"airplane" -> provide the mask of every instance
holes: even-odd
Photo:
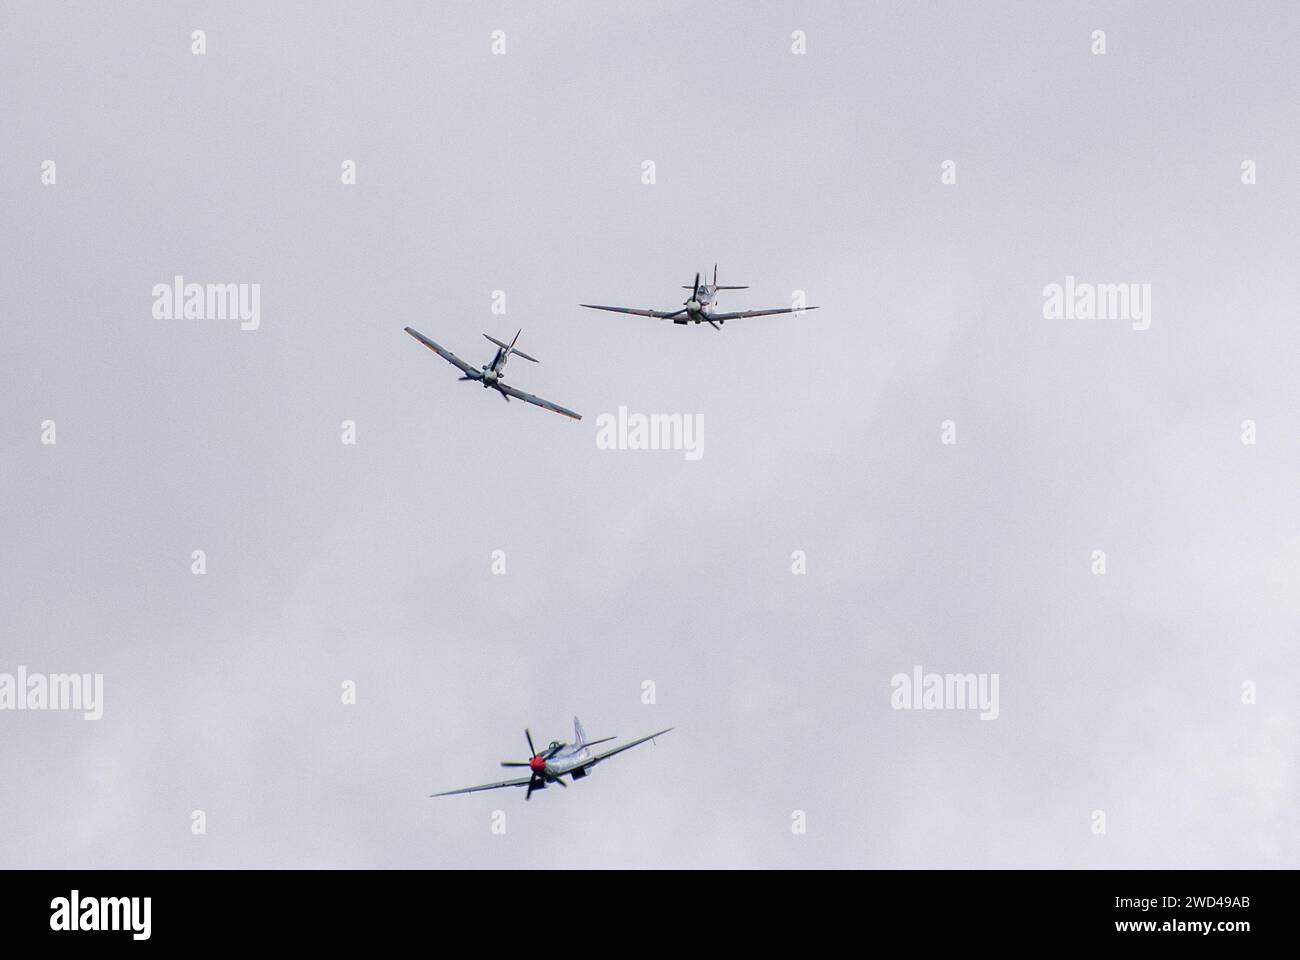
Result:
[[[717,267],[715,263],[712,283],[707,282],[701,283],[701,274],[697,272],[694,285],[684,285],[683,289],[692,290],[691,296],[683,303],[683,309],[668,311],[646,310],[612,306],[579,304],[586,308],[670,320],[679,325],[707,322],[718,331],[726,320],[792,313],[818,309],[814,307],[767,309],[722,313],[714,312],[716,293],[723,290],[744,290],[748,286],[719,285],[717,281]]]
[[[590,753],[590,747],[617,739],[615,736],[589,741],[577,716],[573,719],[575,741],[572,745],[553,740],[544,751],[539,752],[535,749],[530,732],[526,729],[525,734],[530,750],[530,760],[501,762],[503,767],[528,767],[530,772],[528,776],[510,780],[432,794],[431,797],[464,794],[507,787],[526,786],[525,801],[529,800],[534,790],[541,790],[554,783],[568,789],[562,776],[568,775],[575,781],[586,776],[596,764],[628,749],[667,733],[674,728],[668,728],[617,747],[594,753]]]
[[[478,369],[469,364],[412,328],[406,326],[404,331],[464,372],[459,380],[481,382],[485,389],[495,388],[507,402],[514,397],[577,420],[582,420],[581,415],[568,409],[517,389],[504,383],[504,370],[509,358],[514,355],[535,363],[540,362],[514,346],[522,331],[518,332],[509,345],[487,334],[483,335],[498,348],[491,362]]]

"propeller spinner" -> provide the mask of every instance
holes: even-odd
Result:
[[[693,287],[693,291],[690,297],[684,304],[690,312],[699,312],[701,305],[699,301],[700,273],[697,271]]]
[[[545,752],[538,753],[532,740],[530,730],[524,729],[530,752],[530,759],[526,761],[505,761],[500,764],[504,767],[528,767],[531,772],[531,778],[526,788],[525,800],[529,800],[534,789],[542,789],[549,783],[557,783],[562,787],[567,788],[567,784],[558,777],[547,779],[545,774],[547,761],[564,746],[559,743],[552,743]]]

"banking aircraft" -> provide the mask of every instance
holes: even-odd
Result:
[[[433,794],[432,797],[471,793],[507,787],[526,787],[525,800],[529,800],[533,791],[544,789],[552,783],[568,788],[562,777],[568,775],[575,781],[586,776],[596,764],[628,749],[667,733],[674,728],[668,728],[617,747],[593,753],[588,749],[595,745],[618,739],[614,737],[588,741],[579,719],[574,717],[574,744],[552,741],[545,750],[539,752],[535,749],[529,730],[525,730],[530,752],[530,759],[526,761],[501,762],[503,767],[527,767],[530,771],[528,776]]]
[[[681,309],[664,311],[586,304],[579,305],[587,308],[654,318],[672,320],[675,324],[708,323],[718,331],[726,320],[792,313],[817,309],[817,307],[785,308],[731,312],[715,312],[717,291],[749,289],[745,286],[718,285],[717,280],[717,267],[715,263],[712,283],[707,282],[701,283],[701,274],[697,272],[694,284],[682,288],[692,290],[691,296],[685,301]]]
[[[581,420],[581,415],[568,409],[517,389],[504,383],[504,370],[509,358],[514,355],[535,363],[539,361],[515,347],[521,329],[509,345],[486,334],[483,335],[498,348],[492,361],[478,369],[469,364],[412,328],[407,326],[404,331],[462,371],[461,381],[472,381],[481,382],[484,388],[496,389],[507,402],[514,397],[577,420]]]

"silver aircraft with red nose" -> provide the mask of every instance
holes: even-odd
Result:
[[[588,740],[579,719],[574,717],[574,744],[552,741],[542,752],[535,749],[529,730],[525,730],[531,757],[525,761],[509,761],[500,763],[504,767],[528,767],[528,776],[433,794],[432,797],[471,793],[507,787],[526,787],[525,800],[529,800],[534,790],[541,790],[552,784],[567,788],[568,784],[561,778],[568,776],[575,781],[586,777],[595,765],[619,753],[669,732],[671,727],[619,746],[594,753],[589,749],[595,745],[612,741],[617,737]]]
[[[579,304],[584,308],[669,320],[678,325],[708,323],[718,331],[726,320],[795,313],[818,309],[817,307],[798,307],[740,311],[736,312],[717,312],[716,307],[716,296],[718,291],[743,290],[748,286],[719,285],[717,281],[717,264],[714,265],[712,283],[707,281],[701,282],[701,274],[697,272],[694,284],[682,287],[693,292],[680,308],[667,311],[587,304]]]

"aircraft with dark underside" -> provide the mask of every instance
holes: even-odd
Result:
[[[478,369],[412,328],[407,326],[404,331],[462,371],[461,381],[480,382],[484,388],[496,390],[507,402],[513,397],[577,420],[581,420],[581,415],[564,407],[518,389],[504,382],[504,371],[510,356],[517,356],[535,363],[540,361],[518,349],[515,345],[522,330],[518,332],[509,345],[487,334],[483,335],[498,348],[490,363]]]

